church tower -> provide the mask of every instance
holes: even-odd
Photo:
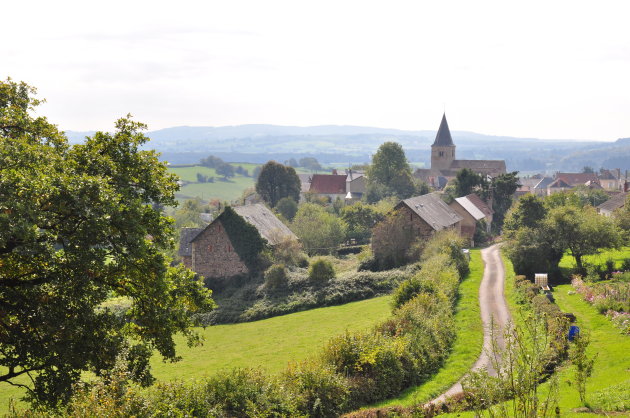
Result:
[[[455,159],[455,146],[453,142],[446,118],[444,114],[438,131],[434,143],[432,144],[431,161],[431,170],[440,170],[449,169],[452,163]]]

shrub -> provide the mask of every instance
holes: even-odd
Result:
[[[422,260],[426,260],[438,254],[443,254],[449,257],[451,261],[456,267],[459,273],[460,278],[463,278],[469,271],[469,262],[467,256],[461,251],[465,245],[464,239],[457,234],[454,230],[444,230],[436,233],[427,243],[422,254]]]
[[[309,278],[312,282],[319,283],[325,283],[334,278],[335,278],[335,273],[334,268],[331,262],[327,260],[322,258],[317,258],[311,265],[309,269]]]
[[[284,264],[273,264],[265,273],[265,287],[269,289],[276,289],[284,287],[287,285],[287,276],[286,269]]]
[[[275,207],[275,208],[283,217],[289,221],[293,220],[298,209],[298,205],[294,199],[290,197],[284,197],[279,200]]]
[[[349,388],[348,381],[330,367],[318,362],[310,361],[295,365],[290,365],[283,377],[291,391],[296,394],[298,407],[301,412],[311,417],[333,417],[340,416],[342,412],[346,410],[349,396]]]
[[[298,266],[302,259],[306,257],[302,252],[301,244],[296,239],[279,239],[275,241],[278,243],[273,247],[272,258],[275,263],[284,264],[287,266]]]

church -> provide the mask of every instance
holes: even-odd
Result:
[[[459,170],[466,168],[471,169],[472,171],[485,176],[494,177],[506,173],[506,166],[504,160],[460,160],[456,159],[456,147],[453,142],[446,118],[444,114],[434,142],[431,147],[431,165],[429,169],[418,169],[413,175],[422,180],[436,189],[442,189],[450,179],[454,178]]]

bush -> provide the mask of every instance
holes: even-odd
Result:
[[[294,199],[290,197],[284,197],[279,200],[275,207],[276,211],[282,215],[286,219],[289,221],[293,221],[298,209],[298,205]]]
[[[311,361],[295,365],[290,365],[283,377],[291,391],[297,395],[297,402],[299,411],[311,417],[338,417],[346,410],[349,396],[349,382],[331,368],[318,362]]]
[[[317,283],[325,283],[334,278],[335,278],[335,273],[334,268],[331,262],[327,260],[322,258],[317,258],[311,265],[309,269],[309,278],[312,282]]]
[[[458,270],[460,278],[463,278],[469,271],[469,262],[467,256],[462,251],[465,245],[464,239],[457,234],[454,230],[444,230],[436,233],[427,243],[422,254],[422,261],[426,260],[438,254],[443,254],[449,257],[449,258]]]
[[[287,276],[286,269],[284,264],[273,264],[265,273],[265,287],[269,289],[276,289],[284,287],[287,285]]]

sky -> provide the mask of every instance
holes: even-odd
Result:
[[[176,126],[220,126],[256,123],[303,126],[326,125],[354,125],[413,130],[436,130],[445,110],[451,129],[485,134],[553,139],[584,139],[609,141],[630,136],[630,33],[627,21],[630,11],[630,1],[479,1],[399,1],[314,1],[236,0],[176,1],[113,0],[105,1],[5,1],[0,7],[0,78],[27,82],[38,89],[38,97],[48,101],[36,111],[64,130],[111,130],[116,119],[130,113],[153,130]]]

